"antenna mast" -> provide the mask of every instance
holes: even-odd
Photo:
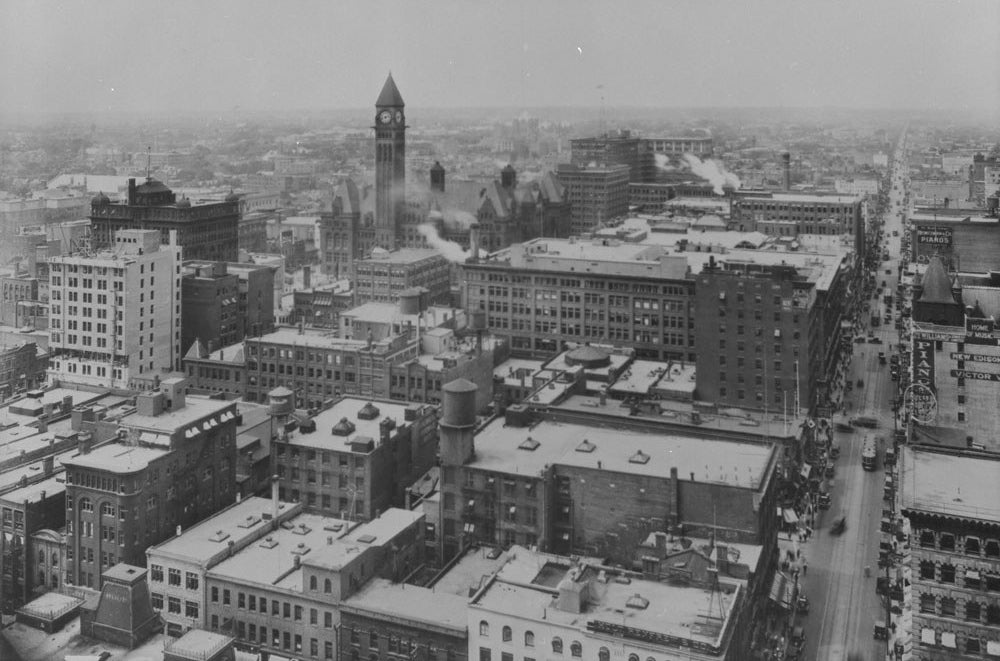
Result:
[[[151,165],[151,147],[147,145],[147,156],[146,175],[147,181],[150,177]]]

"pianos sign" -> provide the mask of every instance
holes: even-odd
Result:
[[[916,238],[918,244],[945,246],[952,246],[953,229],[949,227],[933,226],[928,226],[924,227],[918,227],[916,231]]]

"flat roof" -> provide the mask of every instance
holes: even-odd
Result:
[[[392,582],[382,578],[373,578],[362,589],[343,602],[344,606],[369,610],[379,614],[399,617],[414,621],[456,629],[464,633],[468,619],[468,596],[454,594],[429,588]]]
[[[96,447],[86,454],[76,454],[63,460],[64,465],[93,469],[125,474],[135,472],[146,468],[149,463],[170,453],[168,449],[127,445],[119,442],[114,442]]]
[[[259,535],[262,530],[270,527],[272,521],[263,519],[262,514],[273,514],[273,503],[269,498],[249,497],[217,513],[182,532],[182,536],[173,536],[161,543],[150,548],[147,552],[153,554],[162,554],[173,558],[186,560],[196,564],[204,564],[218,553],[226,551],[230,541],[238,547],[247,539]],[[279,502],[279,512],[284,515],[299,504]]]
[[[432,258],[439,258],[443,261],[447,260],[435,249],[413,248],[402,248],[391,252],[379,253],[380,256],[359,260],[356,263],[357,266],[373,266],[381,263],[390,264],[406,264],[413,263]]]
[[[323,544],[308,556],[303,558],[303,562],[326,569],[339,570],[368,548],[381,547],[424,516],[422,511],[411,511],[398,508],[388,508],[380,517],[356,526],[331,543]]]
[[[30,503],[35,503],[41,501],[42,493],[46,493],[46,497],[65,492],[65,478],[64,473],[60,473],[38,482],[22,487],[15,489],[0,496],[0,500],[5,500],[10,502],[21,503],[27,501]]]
[[[541,370],[545,361],[517,358],[509,358],[493,369],[494,378],[502,379],[509,385],[520,385],[520,377],[517,376],[517,372],[522,370],[526,372],[525,379],[526,384],[529,384],[531,379],[534,374]]]
[[[164,432],[171,434],[184,427],[211,415],[220,413],[234,406],[234,402],[230,401],[204,398],[189,394],[185,394],[185,406],[177,410],[165,411],[155,416],[142,415],[137,412],[124,417],[121,422],[124,426],[141,428]]]
[[[664,376],[668,370],[669,364],[665,362],[636,359],[618,377],[609,389],[615,391],[632,394],[647,394]]]
[[[900,491],[902,508],[980,520],[996,523],[1000,521],[1000,460],[998,456],[966,455],[928,451],[904,446],[900,455]]]
[[[762,199],[793,203],[840,204],[854,204],[862,201],[862,196],[858,195],[832,194],[819,194],[785,193],[776,192],[772,193],[762,192],[752,192],[744,194],[737,193],[737,199]]]
[[[471,468],[505,473],[538,476],[549,466],[558,464],[606,471],[665,478],[669,476],[671,468],[677,468],[679,480],[690,480],[692,473],[695,481],[723,484],[757,490],[765,479],[774,451],[773,446],[746,442],[715,440],[675,434],[624,429],[619,425],[608,427],[544,420],[531,427],[508,427],[503,419],[496,418],[475,436],[476,458],[469,464]],[[534,450],[519,448],[529,437],[538,443]],[[585,440],[589,443],[590,451],[578,451]]]
[[[438,576],[431,586],[437,593],[448,593],[464,597],[467,602],[470,590],[476,590],[483,585],[488,578],[507,562],[509,556],[507,552],[501,549],[482,546],[467,548],[461,558],[456,562],[444,573]]]
[[[206,658],[201,656],[207,652],[216,652],[232,642],[234,638],[224,635],[199,629],[190,629],[181,637],[165,647],[164,651],[193,658]]]
[[[472,604],[487,610],[520,618],[544,620],[557,626],[587,631],[589,624],[596,621],[719,646],[738,599],[739,587],[735,585],[732,593],[677,585],[631,577],[628,583],[618,583],[613,577],[601,583],[599,576],[600,571],[614,572],[594,565],[578,565],[568,558],[532,552],[516,546],[512,551],[512,560],[497,574],[497,579],[480,594]],[[556,604],[556,587],[562,580],[573,580],[570,576],[571,568],[581,572],[577,581],[590,583],[583,612],[577,613],[560,610]],[[637,594],[647,603],[643,608],[633,607]]]
[[[361,437],[367,437],[373,440],[376,447],[381,445],[380,423],[386,418],[394,420],[398,426],[403,424],[405,412],[410,404],[403,402],[393,402],[353,396],[347,396],[338,400],[328,409],[320,411],[314,418],[316,425],[316,431],[307,434],[297,431],[289,436],[288,444],[314,448],[349,451],[351,442]],[[355,430],[346,436],[333,435],[332,430],[344,417],[355,426]],[[357,414],[369,404],[378,409],[378,416],[369,420],[359,418]]]
[[[367,341],[363,340],[345,339],[338,336],[337,332],[327,329],[306,328],[300,333],[298,329],[293,327],[281,327],[260,337],[259,341],[263,343],[273,343],[297,347],[356,350],[367,346]]]
[[[302,571],[293,571],[296,554],[304,560],[318,549],[328,544],[328,538],[336,538],[346,534],[352,524],[345,520],[308,513],[302,513],[288,520],[271,533],[252,543],[229,558],[219,563],[208,572],[209,576],[262,586],[301,591],[302,587]]]

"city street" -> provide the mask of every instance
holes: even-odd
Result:
[[[872,417],[878,421],[877,429],[854,427],[852,432],[835,432],[835,439],[841,446],[841,456],[836,462],[836,476],[829,487],[833,502],[829,510],[819,512],[814,535],[802,548],[811,571],[799,578],[802,589],[812,602],[811,613],[798,616],[797,623],[804,627],[806,639],[802,658],[842,661],[852,654],[865,661],[885,658],[886,642],[873,637],[873,623],[887,620],[884,606],[875,591],[878,572],[878,556],[883,500],[884,468],[881,461],[881,450],[892,441],[893,427],[892,403],[896,396],[896,382],[891,380],[889,366],[880,364],[878,356],[881,351],[890,356],[899,345],[899,333],[892,322],[870,329],[882,343],[852,343],[853,351],[847,381],[856,385],[843,397],[846,411],[835,416],[833,421],[847,423],[854,416]],[[895,295],[903,225],[898,215],[897,201],[902,202],[904,191],[901,181],[897,191],[890,191],[890,201],[883,230],[890,259],[879,263],[875,279],[875,291],[879,299],[870,298],[872,311],[860,315],[859,333],[868,336],[871,315],[885,319],[884,291]],[[882,440],[877,471],[867,472],[861,466],[861,450],[864,439],[870,434]],[[831,534],[830,527],[841,517],[846,517],[846,530],[839,536]],[[859,379],[864,382],[863,387],[856,387]]]

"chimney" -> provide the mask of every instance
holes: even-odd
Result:
[[[432,191],[443,192],[445,191],[445,177],[446,171],[436,160],[430,171],[430,187]]]
[[[716,567],[719,573],[728,573],[729,568],[728,567],[729,562],[728,551],[728,545],[716,543]]]
[[[279,480],[278,475],[272,475],[271,480],[271,495],[273,519],[274,519],[276,523],[280,512],[279,495]]]
[[[303,289],[307,290],[311,288],[311,265],[303,265]]]
[[[654,536],[655,538],[655,547],[659,558],[662,559],[666,556],[666,546],[667,536],[665,532],[656,531]]]
[[[179,538],[182,534],[182,526],[178,524],[176,527],[175,531],[175,535]]]
[[[136,183],[135,178],[129,178],[128,183],[127,204],[131,206],[135,204],[136,192]]]
[[[61,413],[65,414],[71,411],[73,407],[73,399],[72,395],[67,395],[62,398]]]
[[[479,248],[480,236],[479,238],[480,226],[477,222],[470,225],[469,231],[470,247],[471,259],[473,263],[477,262],[479,257]]]
[[[54,465],[54,457],[50,455],[43,458],[42,463],[43,469],[43,473],[45,476],[49,476],[53,473]]]
[[[80,432],[78,439],[78,453],[81,455],[89,454],[91,447],[92,436],[91,432]]]
[[[44,433],[48,431],[47,421],[43,419],[39,419],[37,425],[38,433]]]
[[[298,325],[298,334],[300,335],[304,335],[304,317],[300,317]]]
[[[782,156],[784,176],[783,188],[785,192],[790,192],[791,178],[790,153],[786,152]]]

